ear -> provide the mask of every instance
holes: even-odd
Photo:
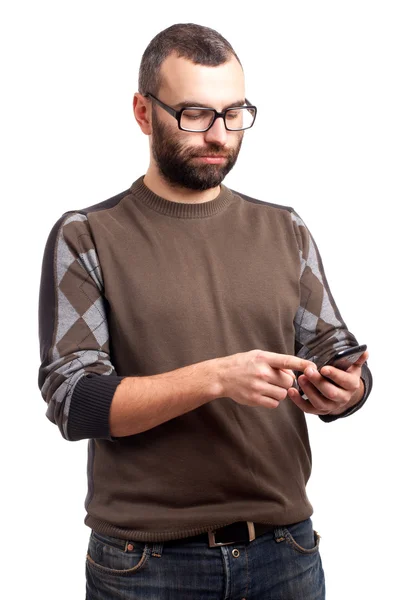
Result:
[[[151,135],[152,131],[151,124],[151,104],[150,100],[146,98],[140,93],[135,93],[133,100],[133,110],[135,118],[140,127],[142,131],[145,135]]]

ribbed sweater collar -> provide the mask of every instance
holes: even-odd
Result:
[[[157,195],[150,190],[144,183],[144,175],[132,184],[131,189],[132,194],[139,200],[151,208],[158,212],[172,217],[183,218],[200,218],[212,216],[224,210],[233,200],[233,194],[226,186],[222,185],[219,195],[213,200],[202,203],[184,203],[171,201]]]

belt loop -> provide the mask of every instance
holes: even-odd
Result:
[[[255,530],[254,522],[247,522],[248,531],[249,537],[249,542],[250,542],[256,539]]]
[[[282,528],[279,527],[274,530],[274,536],[275,542],[279,543],[285,540],[286,538],[285,534],[285,530]]]
[[[164,545],[164,543],[160,542],[162,543],[155,543],[152,545],[152,549],[151,554],[153,557],[161,558],[162,556],[163,549]]]

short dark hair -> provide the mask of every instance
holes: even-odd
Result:
[[[139,72],[139,90],[140,94],[151,93],[157,96],[161,83],[161,65],[170,54],[175,53],[180,57],[186,58],[194,63],[209,66],[218,66],[225,63],[233,57],[241,64],[231,45],[223,36],[213,29],[192,23],[175,24],[157,34],[148,45],[142,57]]]

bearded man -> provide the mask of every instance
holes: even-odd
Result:
[[[313,510],[305,491],[312,467],[305,413],[314,414],[327,423],[354,413],[363,405],[373,385],[365,351],[347,371],[333,367],[318,369],[338,351],[358,344],[344,323],[328,287],[318,250],[304,222],[292,208],[271,204],[231,190],[222,183],[236,162],[245,133],[255,124],[257,109],[246,96],[243,68],[231,45],[216,30],[193,24],[176,24],[156,35],[143,54],[133,107],[135,119],[150,142],[149,170],[127,190],[99,204],[64,214],[52,229],[44,255],[40,301],[41,364],[38,382],[48,406],[47,415],[67,440],[88,439],[88,486],[85,523],[91,530],[86,563],[87,599],[189,600],[244,599],[322,600],[326,593],[319,549],[319,536],[310,520]]]

